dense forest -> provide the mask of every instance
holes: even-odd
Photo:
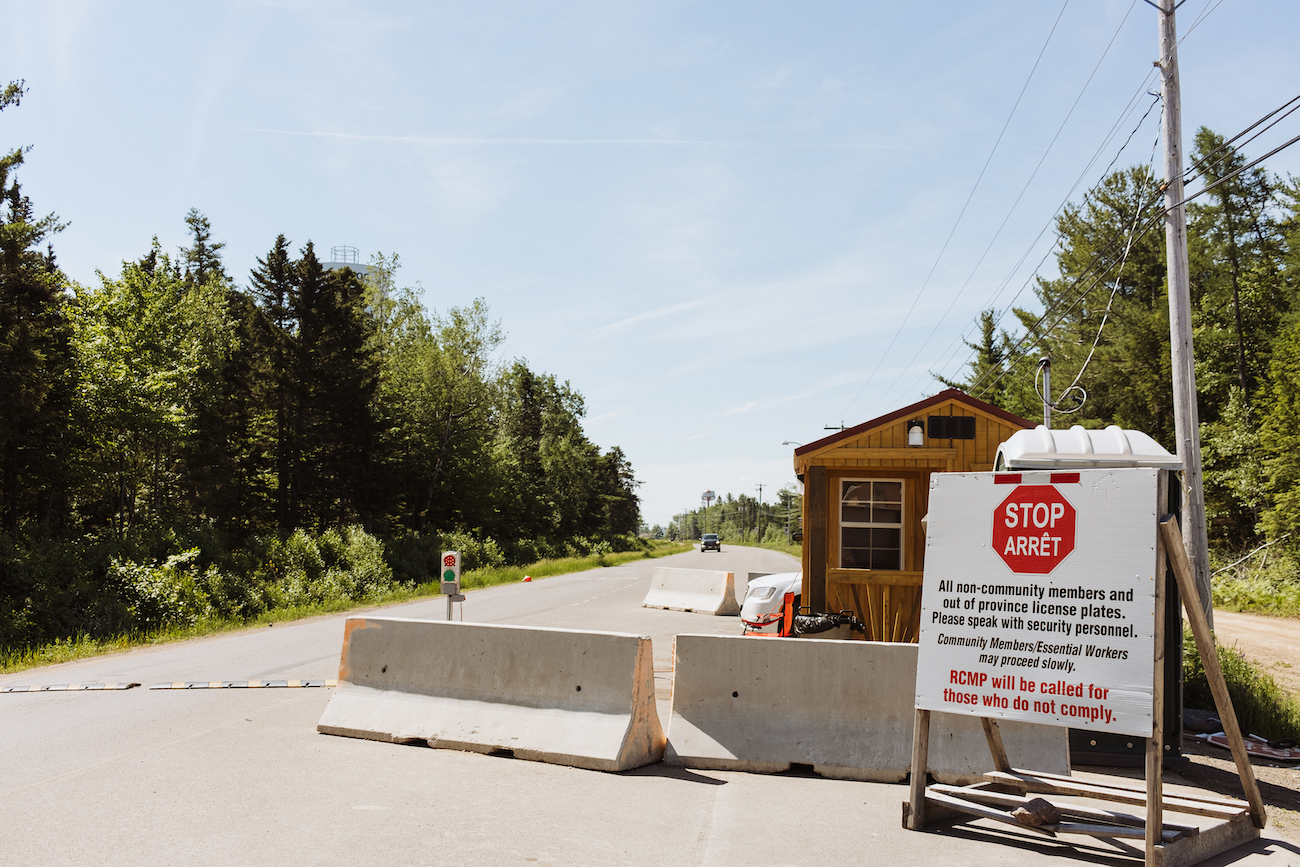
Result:
[[[79,285],[60,271],[52,241],[62,227],[56,216],[40,216],[15,177],[27,151],[20,148],[0,158],[0,647],[154,626],[176,617],[247,616],[267,608],[334,596],[362,597],[400,581],[427,581],[430,560],[443,546],[463,549],[471,568],[625,549],[638,544],[639,505],[632,468],[619,447],[602,452],[583,432],[584,397],[570,385],[517,360],[498,360],[504,332],[482,299],[435,313],[423,305],[418,292],[397,285],[398,257],[378,255],[364,268],[323,263],[310,240],[300,247],[278,236],[242,283],[229,273],[211,224],[197,209],[187,215],[190,245],[172,254],[154,240],[115,274],[100,273],[94,285]],[[3,90],[0,109],[17,107],[25,91],[18,82]]]
[[[742,544],[782,545],[789,544],[792,534],[799,530],[801,522],[802,496],[790,485],[777,490],[775,502],[764,502],[746,494],[735,496],[729,493],[697,509],[688,510],[675,515],[667,528],[654,528],[657,535],[665,535],[673,539],[698,539],[702,533],[717,533],[723,542]]]
[[[1188,205],[1189,253],[1199,414],[1211,545],[1222,552],[1282,541],[1294,551],[1300,522],[1300,305],[1295,294],[1300,275],[1300,185],[1256,167],[1243,171],[1246,159],[1219,134],[1203,127],[1196,133],[1190,175],[1199,176],[1207,191]],[[1040,356],[1051,358],[1056,426],[1114,424],[1147,432],[1175,452],[1162,183],[1146,165],[1114,172],[1058,218],[1057,277],[1037,280],[1034,288],[1041,310],[1013,308],[1014,326],[992,310],[983,312],[971,362],[962,379],[944,382],[1033,420],[1043,414],[1036,371]]]

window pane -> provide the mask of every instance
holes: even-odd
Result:
[[[870,523],[872,519],[872,510],[870,506],[866,505],[856,506],[847,504],[843,506],[841,518],[843,523]]]
[[[842,482],[842,500],[845,502],[870,502],[871,498],[871,483],[849,482]]]
[[[902,499],[902,482],[876,482],[872,484],[874,488],[872,499],[876,502],[901,503]]]
[[[902,511],[900,506],[890,505],[886,506],[876,505],[872,508],[872,515],[871,522],[879,524],[900,524],[902,521]]]
[[[872,529],[870,546],[874,549],[892,549],[896,551],[900,548],[900,539],[901,531],[897,529]]]
[[[842,546],[845,548],[872,548],[872,530],[867,528],[844,528],[842,531]]]
[[[872,554],[871,549],[861,548],[843,548],[841,554],[841,568],[853,568],[864,569],[873,568],[871,564]]]
[[[871,552],[870,564],[869,568],[873,569],[888,570],[900,570],[900,552],[896,550],[875,550]]]

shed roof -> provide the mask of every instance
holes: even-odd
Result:
[[[918,402],[838,432],[795,449],[794,453],[796,457],[818,451],[839,442],[856,438],[869,430],[889,424],[942,403],[953,400],[1022,428],[1033,429],[1035,423],[1015,414],[973,397],[955,388],[951,388]]]

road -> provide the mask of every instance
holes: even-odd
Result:
[[[1065,851],[1059,842],[1018,841],[974,823],[939,833],[902,832],[898,820],[905,787],[822,779],[815,776],[698,772],[657,765],[618,775],[490,756],[319,735],[314,729],[331,691],[316,689],[150,691],[143,688],[114,692],[0,694],[0,797],[5,807],[0,862],[8,864],[530,864],[669,865],[814,864],[888,855],[892,865],[1030,864]],[[776,552],[729,547],[722,555],[695,553],[469,593],[463,612],[466,621],[601,629],[649,634],[654,642],[661,717],[666,723],[672,635],[682,632],[737,633],[738,620],[639,608],[655,565],[726,568],[741,574],[795,569],[792,559]],[[328,617],[149,648],[5,676],[0,685],[130,680],[150,684],[176,680],[311,679],[335,676],[344,617]],[[1276,841],[1241,863],[1300,864],[1300,848]],[[446,604],[439,598],[384,608],[384,615],[441,618]],[[1115,864],[1119,848],[1088,843],[1092,859]]]
[[[1216,610],[1214,614],[1216,639],[1221,644],[1238,649],[1270,675],[1284,689],[1300,699],[1300,619],[1257,615]]]

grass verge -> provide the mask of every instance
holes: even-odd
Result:
[[[1264,614],[1274,616],[1300,617],[1300,556],[1293,545],[1289,547],[1279,546],[1271,548],[1264,546],[1242,556],[1239,552],[1211,550],[1212,588],[1214,607],[1225,610]]]
[[[372,608],[440,595],[440,582],[435,581],[414,586],[400,586],[380,596],[364,599],[336,599],[317,604],[269,610],[255,618],[246,620],[201,620],[193,624],[171,626],[156,630],[105,637],[82,635],[30,648],[0,648],[0,675],[127,650],[134,647],[158,644],[286,622],[361,608]],[[526,576],[536,579],[614,566],[637,560],[659,558],[691,550],[694,546],[687,542],[655,542],[652,550],[544,560],[525,566],[469,570],[462,575],[462,589],[472,589],[519,582]]]
[[[1257,734],[1271,740],[1286,738],[1300,740],[1300,702],[1280,688],[1273,678],[1237,650],[1216,644],[1216,652],[1239,724],[1244,732]],[[1215,711],[1214,701],[1200,656],[1190,630],[1185,630],[1183,637],[1184,707]]]

